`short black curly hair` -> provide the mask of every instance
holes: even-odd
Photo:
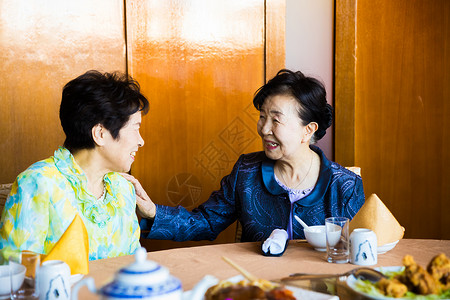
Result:
[[[128,121],[131,115],[141,110],[145,115],[149,108],[149,103],[145,96],[140,92],[140,87],[137,81],[125,74],[118,72],[108,73],[104,73],[94,70],[90,70],[67,83],[63,89],[59,115],[62,127],[66,136],[64,146],[72,152],[83,149],[93,149],[95,146],[91,131],[94,126],[101,123],[111,134],[114,139],[119,138],[119,131]]]

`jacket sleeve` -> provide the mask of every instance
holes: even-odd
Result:
[[[360,176],[356,176],[353,191],[345,207],[345,216],[347,217],[351,220],[359,210],[361,208],[365,201],[365,197],[363,188],[363,184],[362,180]]]
[[[238,178],[239,170],[243,156],[241,156],[234,166],[232,172],[221,180],[221,186],[220,190],[212,192],[208,200],[190,212],[181,206],[173,207],[157,205],[155,218],[152,220],[142,219],[140,223],[141,229],[141,237],[149,239],[158,239],[179,241],[198,240],[214,240],[220,232],[224,230],[237,219],[236,206],[236,183]]]

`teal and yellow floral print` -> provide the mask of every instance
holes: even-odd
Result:
[[[38,253],[47,254],[54,246],[70,224],[77,213],[81,216],[89,236],[89,259],[93,260],[132,254],[140,246],[139,242],[140,230],[135,210],[136,204],[135,187],[119,174],[112,172],[105,175],[104,180],[106,193],[104,198],[101,202],[87,191],[87,179],[82,169],[78,166],[70,152],[61,146],[52,157],[35,163],[18,176],[7,199],[0,221],[0,261],[7,258],[9,253],[15,250],[30,250]]]

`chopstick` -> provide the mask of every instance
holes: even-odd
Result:
[[[246,270],[241,267],[228,258],[224,256],[222,256],[222,259],[225,261],[238,271],[247,279],[250,281],[256,281],[259,279],[257,278]]]

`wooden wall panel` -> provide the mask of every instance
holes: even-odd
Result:
[[[286,0],[266,0],[265,11],[265,78],[266,82],[275,76],[280,69],[285,68],[286,54],[285,56],[286,38],[286,23],[285,19],[286,13]]]
[[[99,69],[105,71],[125,70],[125,50],[123,1],[98,0],[64,1],[55,0],[39,1],[13,0],[0,0],[0,98],[1,109],[0,128],[0,183],[12,182],[19,173],[36,161],[51,156],[56,148],[64,142],[64,136],[59,119],[59,106],[63,84],[90,69]]]
[[[377,193],[406,229],[406,237],[450,239],[450,174],[448,170],[450,150],[449,146],[450,90],[450,2],[445,0],[429,2],[425,0],[403,1],[356,1],[338,1],[350,8],[356,7],[355,26],[352,30],[356,30],[355,57],[355,94],[354,149],[347,148],[346,139],[336,140],[336,154],[354,150],[354,164],[361,166],[366,195]],[[342,101],[351,110],[352,99],[342,99],[346,95],[336,93],[336,103]],[[344,80],[342,72],[347,67],[336,65],[337,76]],[[345,46],[337,44],[336,53]],[[353,146],[350,139],[348,146]]]
[[[140,181],[156,203],[174,206],[179,204],[191,209],[208,199],[211,192],[219,188],[220,179],[229,172],[240,154],[261,150],[261,143],[256,131],[257,112],[252,105],[253,93],[264,83],[265,77],[264,1],[213,1],[201,0],[179,1],[134,1],[127,1],[127,28],[129,72],[139,81],[150,101],[150,112],[143,120],[142,133],[146,144],[138,153],[132,172]],[[206,242],[173,243],[166,241],[154,241],[142,240],[148,250],[202,244]],[[214,242],[218,243],[234,241],[235,228],[232,226]],[[279,48],[284,58],[284,45]],[[271,45],[277,48],[276,41]],[[283,37],[284,29],[279,34]]]
[[[335,118],[334,122],[335,126],[334,139],[335,137],[335,158],[337,162],[344,166],[355,166],[355,96],[356,74],[356,29],[355,25],[356,21],[356,0],[336,0],[335,45],[335,81],[334,79],[335,97],[334,106]]]

